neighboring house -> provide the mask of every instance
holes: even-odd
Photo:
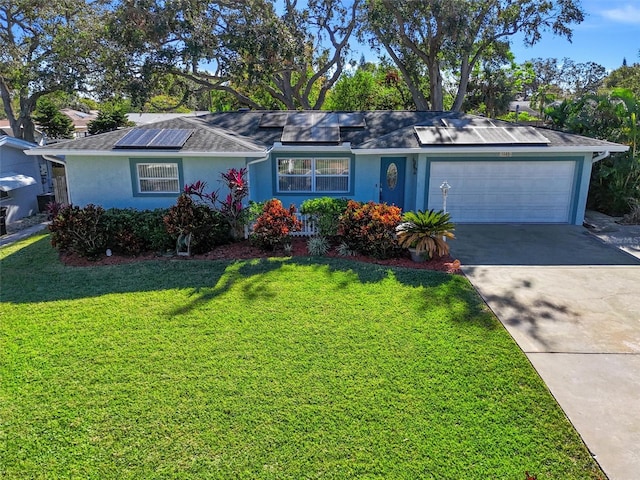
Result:
[[[456,223],[583,223],[592,164],[613,152],[627,151],[628,147],[610,142],[453,112],[374,111],[364,112],[282,111],[221,112],[197,117],[182,117],[34,149],[26,153],[58,156],[66,167],[70,201],[79,205],[93,203],[107,207],[157,208],[172,205],[185,184],[203,180],[212,190],[220,187],[219,174],[231,168],[249,167],[250,200],[263,201],[274,197],[299,206],[306,198],[330,196],[394,204],[406,210],[442,209],[443,205],[442,184],[446,181],[451,187],[448,193],[447,208]]]
[[[29,216],[38,212],[38,201],[37,196],[43,191],[40,183],[41,175],[38,158],[26,155],[22,152],[37,145],[10,136],[2,135],[0,139],[0,208],[6,209],[6,223],[11,223],[24,217]]]
[[[88,124],[97,118],[98,110],[91,111],[88,113],[76,110],[69,108],[65,108],[60,111],[71,119],[75,129],[74,136],[76,138],[80,138],[88,135]]]
[[[137,126],[144,125],[177,118],[200,116],[208,114],[210,112],[202,111],[196,111],[198,112],[180,113],[147,113],[139,112],[129,113],[126,115],[128,120],[136,124]]]

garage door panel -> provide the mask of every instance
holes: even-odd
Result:
[[[429,191],[429,208],[441,208],[442,198],[440,186],[445,179],[452,187],[447,200],[447,209],[455,222],[481,223],[539,223],[543,222],[564,223],[569,222],[570,208],[573,188],[575,165],[575,161],[544,162],[540,161],[520,162],[507,162],[492,161],[488,162],[432,162],[431,167]]]

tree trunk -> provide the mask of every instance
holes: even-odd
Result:
[[[444,111],[443,96],[442,78],[438,60],[437,59],[433,59],[428,64],[431,101],[431,110],[436,111]]]
[[[20,101],[19,125],[21,130],[21,138],[26,141],[35,143],[35,124],[31,116],[36,107],[36,103],[39,96],[34,95],[30,97],[21,96]]]
[[[460,76],[459,84],[455,100],[452,107],[452,111],[460,111],[462,107],[467,92],[471,68],[469,61],[465,58],[462,62]]]
[[[417,111],[429,111],[429,105],[427,100],[411,77],[411,76],[404,64],[387,43],[382,42],[386,50],[400,71],[411,94]]]
[[[3,77],[0,77],[0,98],[2,99],[4,111],[9,121],[10,127],[13,133],[13,136],[17,138],[22,138],[21,133],[20,125],[19,121],[15,117],[11,101],[11,95],[8,87]]]

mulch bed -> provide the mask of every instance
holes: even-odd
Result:
[[[105,255],[95,260],[90,260],[74,254],[61,254],[60,259],[67,266],[86,266],[115,265],[139,262],[146,260],[170,260],[174,261],[209,260],[242,260],[258,258],[281,257],[309,257],[305,238],[294,238],[292,242],[292,249],[289,254],[282,251],[268,252],[253,246],[247,240],[220,246],[205,254],[193,255],[189,257],[175,255],[171,256],[160,255],[152,252],[135,256],[125,256],[114,254],[109,257]],[[407,252],[406,257],[387,259],[383,260],[361,255],[342,257],[333,249],[327,253],[326,257],[338,257],[356,261],[398,267],[417,269],[432,270],[450,273],[460,274],[460,262],[447,255],[436,259],[432,259],[424,262],[413,262]]]

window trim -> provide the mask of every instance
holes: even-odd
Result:
[[[281,195],[312,195],[316,196],[347,195],[353,194],[353,182],[355,166],[353,156],[345,155],[330,155],[332,154],[306,155],[283,155],[275,157],[274,166],[274,193]],[[311,160],[311,176],[300,175],[299,178],[310,178],[311,182],[311,190],[280,190],[280,185],[279,162],[282,160]],[[342,175],[315,175],[316,165],[317,160],[347,160],[349,171],[347,175],[347,189],[343,190],[321,191],[317,189],[317,178],[341,178]]]
[[[174,198],[180,195],[184,182],[182,159],[178,158],[156,159],[158,158],[130,158],[130,164],[132,191],[134,197],[172,197]],[[175,192],[144,192],[140,190],[140,179],[138,173],[138,166],[145,164],[173,164],[177,166],[178,174],[178,190]]]

